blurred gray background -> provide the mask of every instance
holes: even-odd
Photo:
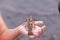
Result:
[[[38,20],[44,21],[44,25],[45,24],[47,29],[44,34],[44,35],[38,38],[34,39],[35,40],[60,40],[60,15],[58,11],[58,4],[59,0],[0,0],[0,10],[3,18],[9,29],[10,28],[14,28],[18,26],[22,23],[24,22],[27,17],[32,16],[36,18]],[[16,39],[19,40],[33,40],[23,35],[21,35],[21,36]]]

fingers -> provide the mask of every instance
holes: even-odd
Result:
[[[41,28],[43,32],[46,30],[46,26],[44,24]]]
[[[44,24],[41,28],[41,31],[38,33],[38,37],[44,34],[45,29],[46,31],[46,26]]]
[[[38,25],[42,25],[43,23],[43,21],[35,21],[35,24]]]
[[[36,31],[34,35],[37,37],[38,37],[42,36],[45,30],[46,30],[46,26],[44,24],[42,27],[36,26],[37,28],[38,29],[34,31]]]

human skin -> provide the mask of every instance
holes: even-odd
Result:
[[[12,29],[8,29],[6,25],[1,16],[0,17],[0,40],[15,40],[17,37],[18,36],[20,35],[20,31],[16,28]],[[12,37],[12,35],[13,35],[13,36]]]
[[[22,31],[20,31],[20,26],[17,27],[13,29],[8,29],[4,21],[2,18],[2,16],[0,16],[0,40],[15,40],[17,37],[20,36],[21,34],[28,35],[28,34],[26,34],[26,32],[29,32],[25,30]],[[41,35],[44,33],[45,27],[41,29]],[[42,22],[36,22],[36,24],[42,24]],[[33,38],[38,36],[34,36],[34,35],[32,35],[33,37],[30,38]],[[40,36],[40,33],[39,33],[39,36]],[[26,31],[25,33],[24,31]],[[24,27],[24,26],[23,26]],[[39,31],[40,32],[40,31]],[[37,33],[38,34],[38,33]]]

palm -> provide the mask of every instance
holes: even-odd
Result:
[[[43,27],[35,26],[32,31],[33,35],[28,35],[28,29],[29,28],[25,27],[27,25],[22,25],[20,28],[21,33],[30,37],[31,38],[39,37],[40,36],[44,33],[45,29],[45,25],[41,26]],[[36,21],[35,25],[36,23],[36,25],[40,25],[44,23],[41,21]]]

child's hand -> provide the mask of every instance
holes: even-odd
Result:
[[[37,25],[33,28],[32,33],[34,34],[29,36],[28,33],[28,28],[24,26],[27,26],[24,24],[20,25],[19,27],[21,34],[23,34],[30,37],[30,38],[34,38],[39,37],[43,34],[46,28],[45,29],[45,25],[44,25],[41,27],[37,26],[40,25],[44,24],[43,23],[43,21],[35,21],[35,25]]]

